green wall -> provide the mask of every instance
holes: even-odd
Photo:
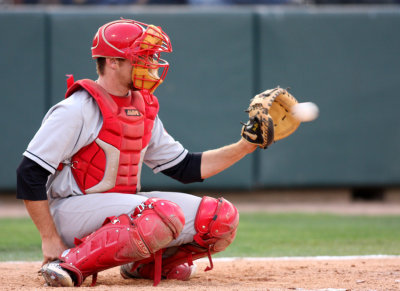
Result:
[[[396,113],[400,103],[396,89],[400,81],[400,9],[394,6],[383,9],[301,8],[297,9],[260,7],[204,9],[160,7],[140,9],[133,6],[125,9],[52,8],[40,10],[8,11],[0,13],[0,30],[5,40],[0,47],[0,61],[2,97],[0,110],[4,136],[1,143],[0,189],[13,189],[15,185],[15,170],[28,143],[36,131],[47,108],[63,99],[66,74],[74,74],[75,78],[96,78],[95,65],[90,56],[91,41],[98,27],[106,22],[124,17],[162,26],[172,39],[173,53],[164,56],[171,64],[167,79],[156,92],[161,104],[160,115],[168,132],[192,151],[204,151],[237,141],[240,136],[240,121],[246,121],[244,110],[255,93],[277,86],[291,87],[291,93],[301,101],[313,101],[320,106],[321,115],[317,121],[303,124],[292,136],[273,145],[266,151],[259,150],[228,170],[202,183],[183,185],[160,174],[152,175],[150,169],[144,169],[142,182],[145,190],[165,188],[185,189],[275,187],[387,185],[400,185],[400,165],[399,161],[400,135]]]
[[[283,13],[263,11],[259,15],[261,88],[266,88],[279,84],[283,87],[290,86],[294,95],[301,101],[315,101],[320,107],[320,117],[316,122],[305,124],[291,137],[283,142],[271,147],[271,151],[261,156],[261,176],[259,182],[261,186],[301,186],[305,184],[346,186],[347,185],[376,185],[399,184],[400,178],[400,135],[398,115],[400,100],[397,88],[400,83],[400,11],[339,11],[321,10],[301,10],[294,12]]]
[[[0,109],[1,140],[0,145],[0,188],[7,189],[15,189],[16,177],[15,171],[21,159],[21,155],[35,132],[40,125],[42,117],[45,113],[46,99],[46,77],[45,73],[46,67],[46,39],[45,14],[40,12],[23,12],[19,13],[9,12],[0,12],[0,34],[2,38],[0,45],[0,86],[1,90]]]

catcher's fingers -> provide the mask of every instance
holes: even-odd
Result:
[[[61,238],[57,237],[53,237],[53,238],[46,239],[42,239],[42,247],[43,259],[42,266],[47,263],[58,259],[61,254],[68,248],[62,241]]]
[[[247,123],[243,125],[241,134],[243,138],[250,143],[258,146],[261,148],[266,149],[274,140],[274,128],[272,119],[270,118],[267,120],[262,117],[255,116],[251,117]]]
[[[43,262],[42,260],[42,265],[40,266],[43,266],[48,263],[52,261],[55,261],[57,258],[52,257],[54,258],[48,257],[44,257]]]

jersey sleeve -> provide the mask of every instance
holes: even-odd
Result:
[[[51,173],[54,174],[60,162],[68,159],[81,148],[94,140],[101,127],[102,121],[100,111],[94,100],[84,91],[78,91],[66,99],[51,108],[44,118],[41,126],[29,144],[23,155],[35,162]]]
[[[152,136],[150,141],[146,152],[144,158],[144,163],[152,169],[154,173],[157,173],[164,170],[172,167],[176,165],[182,161],[187,156],[188,152],[182,145],[166,132],[162,122],[157,115],[155,120],[152,132]]]

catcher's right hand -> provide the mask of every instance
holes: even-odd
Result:
[[[257,95],[253,98],[247,111],[249,114],[249,121],[245,124],[243,124],[241,135],[245,140],[262,148],[265,149],[275,141],[285,138],[294,132],[300,124],[300,122],[292,116],[291,111],[292,106],[299,102],[286,90],[278,87],[273,89],[267,90]]]

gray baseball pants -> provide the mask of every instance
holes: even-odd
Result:
[[[135,207],[149,198],[156,197],[172,201],[180,206],[185,216],[185,225],[179,237],[171,242],[167,247],[176,246],[191,242],[196,232],[194,226],[194,222],[201,198],[193,195],[174,192],[142,192],[132,195],[128,194],[110,193],[93,194],[72,196],[53,200],[50,205],[50,209],[58,231],[65,244],[69,247],[74,247],[74,238],[83,238],[101,227],[105,219],[110,216],[118,216],[122,214],[129,214],[133,211]]]

